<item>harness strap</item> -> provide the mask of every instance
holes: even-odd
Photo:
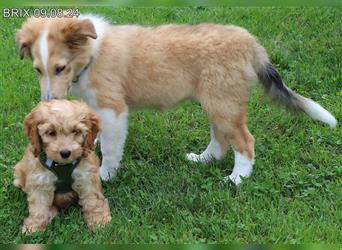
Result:
[[[81,158],[79,158],[70,163],[59,163],[47,158],[47,156],[45,152],[41,152],[39,155],[39,160],[42,165],[53,173],[54,173],[57,178],[57,180],[55,183],[56,190],[54,191],[57,193],[66,193],[72,191],[72,185],[74,181],[72,177],[72,174],[74,170],[77,166],[81,160]]]

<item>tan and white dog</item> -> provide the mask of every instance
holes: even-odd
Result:
[[[66,98],[69,91],[83,99],[99,114],[103,122],[103,130],[100,137],[103,157],[101,172],[102,179],[107,180],[116,175],[121,160],[127,132],[127,118],[129,108],[142,107],[154,107],[164,109],[189,98],[200,103],[207,114],[211,124],[211,140],[205,151],[200,154],[190,153],[186,155],[189,160],[197,162],[207,162],[213,159],[221,159],[231,144],[235,155],[235,163],[232,174],[227,177],[238,185],[242,178],[250,176],[254,162],[254,139],[248,130],[246,108],[250,92],[253,86],[260,81],[271,98],[295,110],[303,111],[313,118],[335,127],[337,123],[336,119],[326,110],[314,101],[296,94],[284,85],[278,73],[269,60],[265,50],[252,35],[242,28],[230,25],[203,24],[197,25],[165,25],[154,27],[146,27],[131,25],[113,25],[98,16],[87,15],[77,18],[29,18],[16,35],[21,58],[28,56],[32,59],[34,67],[38,73],[40,83],[42,100],[57,98]]]

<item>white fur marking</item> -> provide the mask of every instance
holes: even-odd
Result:
[[[97,107],[97,101],[96,92],[89,86],[88,71],[87,69],[81,76],[77,83],[72,84],[71,91],[72,94],[82,98],[94,109],[98,108]],[[106,21],[102,18],[91,14],[87,15],[81,15],[79,19],[90,19],[94,26],[95,30],[97,34],[97,39],[90,39],[91,45],[92,55],[95,61],[103,38],[105,34],[106,28],[108,25]]]
[[[103,156],[102,165],[100,171],[101,179],[106,181],[116,176],[117,171],[120,165],[123,153],[124,145],[127,133],[127,122],[128,112],[123,112],[117,116],[115,112],[111,109],[99,109],[97,113],[99,114],[103,122],[103,126],[101,134],[101,151]]]
[[[84,180],[88,178],[89,178],[89,173],[83,169],[75,168],[73,172],[72,171],[72,176],[75,181]]]
[[[82,98],[99,114],[102,120],[103,127],[100,135],[101,147],[101,151],[103,156],[102,165],[100,169],[100,175],[102,180],[108,180],[114,177],[120,165],[120,162],[122,158],[123,150],[124,145],[127,133],[127,119],[128,113],[125,112],[117,116],[117,114],[111,109],[101,109],[97,107],[97,100],[96,91],[89,86],[88,70],[80,78],[78,83],[72,84],[71,93]],[[91,45],[91,54],[95,61],[98,54],[101,44],[109,25],[103,18],[93,15],[81,15],[79,19],[90,19],[94,25],[97,35],[97,39],[90,39]]]
[[[88,105],[95,109],[97,108],[97,99],[95,90],[90,87],[89,85],[88,74],[88,70],[83,74],[82,74],[78,82],[73,84],[72,83],[71,91],[70,89],[71,94],[75,95],[79,97],[80,97],[86,101]]]
[[[42,34],[39,39],[39,51],[41,59],[44,69],[46,75],[45,84],[45,92],[43,96],[42,97],[43,100],[48,100],[52,98],[51,94],[50,77],[49,79],[48,68],[48,52],[49,52],[47,36],[48,38],[48,31],[46,30],[45,29],[42,33]]]
[[[92,23],[94,26],[97,36],[98,37],[94,40],[95,39],[91,39],[92,51],[92,55],[96,58],[101,43],[106,30],[106,27],[108,24],[104,18],[97,16],[93,14],[84,14],[86,15],[82,15],[78,18],[85,20],[83,19],[90,19]]]
[[[47,172],[39,172],[35,174],[30,177],[35,180],[34,182],[39,184],[40,185],[44,185],[51,186],[49,185],[53,186],[53,184],[57,179],[57,178],[53,173]]]
[[[321,121],[328,124],[331,128],[335,128],[337,124],[337,121],[334,116],[320,105],[317,103],[311,100],[312,99],[305,98],[304,107],[304,111],[313,119]]]
[[[233,182],[237,185],[238,185],[242,182],[241,177],[248,177],[251,175],[253,168],[254,163],[254,159],[250,159],[236,150],[234,150],[234,158],[235,156],[234,162],[234,166],[232,174],[226,177],[225,176],[225,181],[231,180]]]
[[[216,139],[215,136],[213,129],[211,127],[210,135],[211,133],[211,140],[204,152],[203,152],[199,155],[194,153],[190,153],[186,154],[186,158],[191,161],[196,162],[206,163],[210,162],[213,158],[218,160],[222,158],[223,155],[220,144],[219,143]]]
[[[39,50],[42,63],[45,71],[47,70],[48,66],[48,43],[47,39],[48,35],[48,31],[46,30],[44,30],[41,35],[39,41],[39,46],[40,46]]]

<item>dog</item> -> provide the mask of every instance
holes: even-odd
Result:
[[[27,115],[24,121],[24,128],[30,142],[21,161],[18,162],[14,168],[14,185],[26,192],[29,208],[29,215],[24,221],[22,229],[23,233],[32,233],[44,229],[57,213],[58,208],[64,208],[73,203],[78,202],[81,206],[88,226],[103,225],[109,222],[111,218],[108,202],[103,193],[99,173],[99,160],[94,150],[94,140],[100,128],[100,119],[95,113],[91,111],[85,103],[77,101],[53,100],[49,102],[41,102]]]
[[[191,161],[206,163],[214,159],[222,159],[231,145],[235,158],[234,168],[231,174],[225,178],[237,184],[241,183],[241,177],[250,177],[254,163],[254,138],[248,130],[246,109],[251,89],[260,81],[269,96],[292,110],[305,112],[312,118],[328,124],[332,128],[336,127],[337,122],[334,116],[317,103],[294,92],[285,85],[276,69],[271,63],[265,50],[251,34],[243,28],[231,25],[206,24],[190,25],[164,25],[153,27],[146,27],[135,25],[112,25],[101,17],[90,15],[84,15],[77,18],[29,18],[16,34],[16,41],[18,45],[20,58],[30,57],[39,79],[42,100],[58,99],[65,98],[69,92],[83,99],[99,114],[103,122],[103,130],[100,136],[103,159],[100,171],[101,179],[107,180],[115,176],[122,158],[124,143],[126,138],[128,110],[143,107],[166,109],[184,100],[190,99],[199,102],[208,116],[211,126],[211,141],[202,154],[189,153],[185,156]]]

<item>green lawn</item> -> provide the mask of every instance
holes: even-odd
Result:
[[[153,110],[148,110],[131,113],[129,129],[121,171],[115,179],[104,184],[105,194],[109,199],[113,220],[109,226],[92,232],[87,229],[79,207],[75,206],[59,214],[44,232],[26,236],[20,233],[21,224],[28,212],[25,194],[12,185],[12,168],[21,157],[28,142],[23,133],[22,122],[25,115],[38,103],[40,94],[36,75],[29,60],[19,61],[13,33],[22,25],[23,19],[5,19],[1,17],[0,79],[0,143],[0,174],[1,178],[0,193],[0,243],[118,243],[233,242],[341,243],[342,212],[341,178],[342,170],[342,136],[340,127],[334,130],[305,116],[293,115],[265,101],[260,86],[253,91],[249,106],[249,127],[256,140],[256,165],[252,177],[239,187],[221,180],[232,171],[233,164],[232,151],[223,160],[206,165],[190,163],[184,158],[187,151],[201,152],[209,143],[209,125],[205,115],[198,104],[187,102],[165,113]],[[228,23],[243,26],[256,36],[267,49],[272,60],[289,86],[299,93],[315,100],[332,112],[339,121],[342,117],[342,38],[342,11],[338,8],[145,8],[104,8],[81,8],[82,12],[98,13],[118,24],[136,23],[147,25],[155,25],[167,23],[198,23],[205,22]]]

